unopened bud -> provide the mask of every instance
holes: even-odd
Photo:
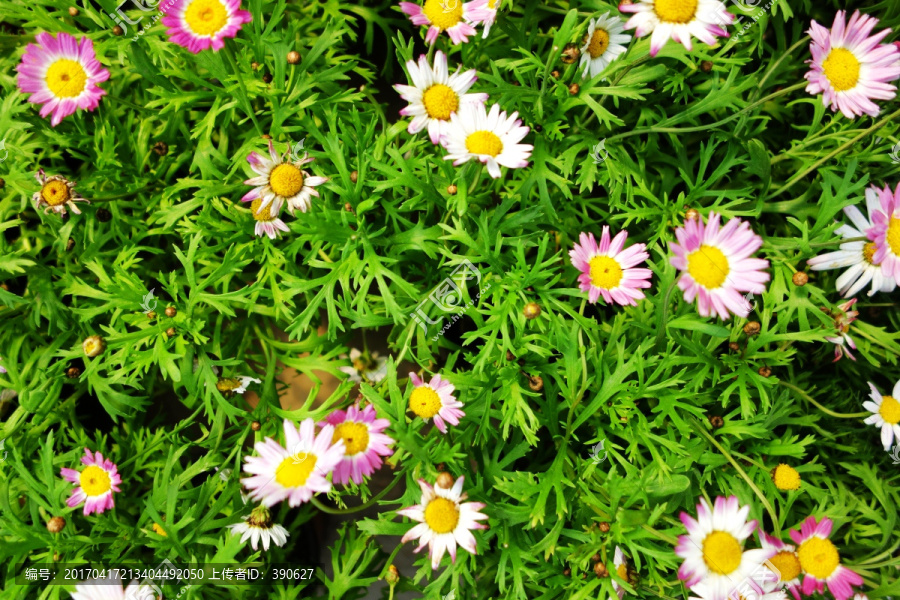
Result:
[[[258,431],[261,429],[261,425],[258,421],[255,421],[251,422],[251,429],[254,431]]]
[[[395,565],[391,564],[385,577],[385,581],[392,587],[396,585],[399,581],[400,577],[399,572]]]
[[[579,59],[580,55],[580,49],[576,44],[572,43],[568,43],[563,50],[561,57],[561,61],[565,64],[573,64]]]
[[[106,346],[105,341],[99,335],[94,335],[85,339],[82,345],[84,353],[89,357],[93,358],[100,355],[104,350]]]
[[[446,489],[450,489],[454,484],[455,481],[452,475],[445,471],[438,474],[436,482],[436,486]]]
[[[610,524],[607,522],[600,522],[598,526],[599,530],[604,533],[605,533],[609,532],[610,528]]]
[[[764,366],[759,368],[758,372],[761,377],[767,378],[771,376],[772,372],[771,368],[768,367],[768,366]]]
[[[176,332],[175,328],[171,327],[166,330],[166,335],[170,338],[175,336]]]
[[[541,312],[541,307],[536,303],[532,302],[525,305],[523,309],[523,314],[526,319],[533,319],[539,316]]]
[[[454,195],[457,193],[458,189],[456,185],[451,185],[447,187],[447,191],[449,194]]]
[[[724,420],[721,416],[715,415],[711,415],[709,418],[710,425],[715,429],[721,428],[724,424]]]
[[[806,285],[808,281],[808,276],[805,272],[800,271],[793,273],[792,280],[793,284],[798,287]]]
[[[49,532],[54,533],[59,533],[65,526],[66,522],[64,518],[59,516],[55,516],[49,520],[46,526]]]
[[[74,17],[78,16],[80,11],[77,7],[71,6],[68,10],[70,16]]]
[[[295,51],[290,51],[287,55],[287,60],[288,64],[295,65],[299,63],[301,59],[299,52]]]
[[[600,578],[608,577],[609,573],[607,568],[603,562],[597,562],[594,566],[594,571],[597,577]]]
[[[761,326],[759,322],[755,321],[751,321],[744,325],[743,332],[748,336],[752,336],[757,334],[761,331]]]
[[[578,83],[574,83],[569,86],[569,93],[572,95],[576,95],[580,92],[580,87]]]
[[[166,316],[171,318],[172,317],[176,316],[177,313],[177,309],[173,306],[168,306],[165,310],[165,312]]]
[[[355,170],[351,172],[350,177],[351,181],[355,184],[358,180],[358,171]]]
[[[700,65],[700,69],[705,73],[709,73],[711,71],[713,67],[713,63],[711,61],[705,60],[707,61],[702,61]]]

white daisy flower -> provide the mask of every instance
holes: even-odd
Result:
[[[879,291],[890,292],[896,288],[896,281],[882,267],[881,263],[876,263],[873,258],[877,250],[875,241],[854,241],[840,244],[840,250],[812,258],[807,262],[813,270],[824,270],[847,267],[847,270],[836,280],[836,287],[843,297],[851,297],[871,283],[871,288],[867,295],[871,296]],[[855,206],[848,206],[843,209],[845,214],[854,225],[843,224],[835,231],[844,239],[865,237],[867,231],[873,227],[872,221]],[[873,186],[865,191],[867,211],[870,216],[881,209],[878,189]]]
[[[468,497],[462,491],[464,477],[461,476],[451,488],[444,488],[436,484],[433,487],[424,480],[419,480],[422,496],[420,504],[396,512],[420,523],[403,535],[402,543],[418,538],[419,545],[414,552],[418,552],[428,545],[430,549],[432,570],[438,568],[445,551],[449,552],[452,561],[455,562],[457,544],[472,554],[476,554],[476,541],[470,530],[486,529],[487,525],[477,522],[490,518],[479,511],[485,507],[485,503],[475,502],[461,502]]]
[[[900,445],[900,381],[898,381],[892,391],[892,395],[881,395],[872,383],[868,382],[871,392],[870,396],[872,400],[862,403],[865,409],[873,413],[870,417],[866,418],[864,422],[881,428],[881,441],[886,452],[890,450],[896,437]]]
[[[400,111],[401,116],[413,116],[408,128],[409,134],[416,134],[427,126],[431,142],[439,145],[442,135],[450,125],[450,117],[462,106],[468,104],[484,104],[488,98],[487,93],[467,93],[477,79],[477,71],[473,69],[460,73],[460,66],[453,75],[449,74],[447,59],[443,52],[439,50],[435,53],[433,66],[428,66],[426,55],[421,55],[417,65],[413,60],[407,61],[406,66],[412,85],[396,84],[394,88],[409,105]]]
[[[453,160],[455,165],[460,165],[474,158],[486,164],[489,174],[494,178],[499,178],[501,174],[500,165],[510,168],[522,168],[527,166],[534,146],[518,143],[529,133],[529,127],[523,126],[515,111],[509,117],[497,104],[493,105],[488,113],[484,105],[462,105],[459,111],[451,115],[450,128],[441,140],[448,153],[445,160]]]
[[[386,377],[387,371],[387,357],[380,357],[378,352],[372,352],[367,360],[365,359],[362,352],[357,349],[352,348],[349,355],[352,365],[338,368],[349,376],[349,380],[359,384],[364,379],[373,383],[378,383]]]
[[[624,46],[631,41],[632,37],[624,33],[624,22],[616,16],[612,16],[608,12],[595,19],[590,20],[587,33],[581,51],[581,60],[578,68],[583,67],[583,78],[595,77],[605,69],[610,63],[628,50]]]
[[[283,157],[278,155],[274,148],[273,142],[269,139],[269,151],[271,160],[256,152],[251,152],[247,158],[252,170],[259,175],[243,182],[255,187],[241,198],[241,202],[251,202],[254,215],[261,214],[268,206],[267,220],[276,220],[281,207],[286,201],[289,212],[293,215],[295,210],[308,211],[311,205],[311,197],[320,195],[314,188],[328,181],[326,177],[312,176],[301,168],[306,164],[315,161],[304,153],[303,157],[293,162],[288,160],[291,153],[290,147]],[[269,234],[270,239],[275,237],[274,232]]]
[[[650,56],[654,57],[670,38],[674,41],[682,43],[688,51],[692,50],[692,36],[711,46],[716,45],[716,37],[729,37],[723,26],[733,23],[735,16],[727,11],[726,5],[718,0],[637,0],[633,2],[619,4],[619,11],[634,14],[625,25],[625,29],[635,29],[635,37],[643,37],[651,33]]]
[[[250,515],[245,518],[244,522],[227,526],[232,530],[232,534],[242,534],[241,543],[250,539],[252,550],[258,550],[258,544],[261,539],[264,551],[268,551],[271,542],[280,547],[285,545],[290,534],[286,529],[272,520],[269,510],[264,506],[259,506],[251,511]]]

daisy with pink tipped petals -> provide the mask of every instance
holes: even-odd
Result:
[[[482,38],[487,38],[490,30],[495,21],[499,7],[503,0],[475,0],[471,2],[470,21],[473,24],[482,24],[484,29]]]
[[[334,429],[333,425],[325,425],[316,435],[314,419],[308,417],[297,427],[287,418],[283,424],[286,448],[270,438],[255,444],[255,450],[259,456],[246,456],[243,471],[252,476],[241,481],[250,492],[250,498],[270,507],[286,499],[292,508],[310,500],[315,493],[328,493],[333,487],[326,478],[341,461],[346,451],[342,440],[333,443]]]
[[[370,404],[360,411],[358,402],[345,411],[337,410],[330,414],[320,426],[328,424],[334,426],[333,443],[342,440],[345,448],[345,454],[333,471],[332,481],[337,484],[345,484],[352,480],[356,485],[361,483],[383,464],[382,458],[394,454],[389,446],[395,443],[393,439],[383,433],[390,423],[387,419],[377,419],[374,406]]]
[[[435,54],[432,67],[428,65],[426,55],[421,55],[417,65],[413,60],[407,61],[406,66],[412,85],[396,84],[394,88],[409,105],[400,111],[401,116],[413,116],[408,128],[409,134],[416,134],[427,126],[432,143],[439,144],[443,133],[447,131],[450,124],[450,118],[462,105],[473,104],[484,104],[488,98],[487,93],[467,93],[477,79],[477,71],[473,69],[463,72],[459,68],[450,76],[446,55],[438,49]]]
[[[311,206],[311,197],[319,197],[319,192],[314,188],[328,181],[327,177],[313,176],[301,167],[316,160],[304,153],[302,157],[293,157],[297,160],[289,160],[293,151],[289,148],[282,157],[274,149],[273,141],[269,140],[269,158],[252,151],[247,157],[247,161],[257,176],[245,181],[246,185],[255,186],[241,198],[241,202],[251,202],[255,204],[254,213],[258,213],[271,206],[271,214],[277,215],[283,204],[287,204],[289,212],[293,215],[296,209],[306,213]]]
[[[774,567],[777,571],[778,579],[775,583],[788,590],[794,596],[795,600],[801,600],[800,589],[800,582],[801,566],[794,546],[784,542],[759,530],[758,534],[762,549],[774,550],[775,554],[766,563],[767,568]]]
[[[170,41],[187,49],[195,54],[211,47],[215,52],[224,47],[224,38],[234,38],[244,23],[250,22],[253,18],[248,11],[240,9],[241,0],[175,0],[174,4],[167,3],[167,8],[161,10],[165,15],[161,20],[162,24],[168,28],[166,32]]]
[[[713,509],[702,497],[697,507],[697,520],[682,511],[680,517],[689,534],[680,536],[674,553],[684,559],[677,575],[691,588],[700,587],[704,598],[708,600],[726,600],[737,585],[746,580],[768,559],[776,553],[771,549],[743,550],[742,543],[756,530],[757,520],[747,521],[750,505],[741,507],[737,497],[732,496],[728,498],[717,497]]]
[[[834,315],[834,323],[836,331],[838,335],[824,338],[829,342],[835,345],[835,357],[833,362],[837,361],[845,354],[852,360],[856,360],[850,350],[856,350],[856,345],[848,333],[850,328],[850,324],[855,321],[858,315],[858,311],[850,310],[856,302],[856,297],[838,306],[838,314]]]
[[[468,104],[460,107],[459,111],[452,114],[450,126],[442,138],[442,144],[448,152],[444,159],[453,161],[456,166],[475,158],[486,165],[491,178],[500,178],[502,165],[509,168],[526,168],[533,149],[531,144],[520,144],[521,140],[529,133],[529,127],[523,126],[516,111],[509,116],[495,103],[488,113],[484,104]]]
[[[863,579],[859,575],[841,564],[838,550],[829,538],[834,523],[826,517],[819,522],[811,515],[802,523],[800,531],[791,530],[790,535],[797,547],[797,554],[804,576],[801,590],[806,597],[814,592],[823,594],[826,586],[836,600],[846,600],[852,597],[854,592],[851,586],[863,584]]]
[[[645,297],[641,289],[650,287],[650,278],[653,274],[648,268],[635,268],[648,259],[649,255],[645,250],[646,246],[642,243],[635,244],[626,249],[624,247],[628,234],[624,229],[611,239],[609,226],[603,226],[600,243],[597,243],[592,233],[580,233],[580,241],[569,253],[572,265],[582,273],[578,277],[581,291],[588,291],[590,303],[596,303],[601,294],[608,305],[614,303],[624,306],[637,306],[637,301]]]
[[[683,44],[688,51],[692,50],[692,35],[711,46],[716,45],[716,37],[728,37],[728,33],[722,27],[733,22],[735,17],[727,11],[725,4],[717,0],[639,0],[633,2],[619,4],[619,11],[634,14],[625,25],[626,30],[635,29],[635,37],[643,37],[652,33],[650,45],[650,57],[655,56],[670,39]]]
[[[678,287],[683,291],[685,301],[692,302],[697,299],[699,315],[706,317],[715,314],[722,320],[727,320],[731,313],[745,318],[751,310],[749,302],[741,296],[742,291],[761,295],[765,290],[765,284],[771,276],[763,270],[770,266],[767,260],[750,257],[762,246],[762,238],[751,230],[749,224],[735,217],[720,228],[720,216],[714,212],[709,215],[708,223],[704,224],[701,218],[688,220],[683,227],[678,227],[675,232],[678,242],[669,244],[675,255],[670,262],[683,273],[678,280]]]
[[[456,399],[453,394],[455,387],[449,382],[441,378],[439,374],[434,375],[429,383],[426,383],[413,372],[409,372],[409,376],[414,386],[409,401],[409,409],[427,422],[430,417],[434,419],[435,426],[443,433],[447,432],[447,422],[455,426],[459,424],[459,419],[466,415],[460,408],[464,405]]]
[[[28,102],[43,105],[40,111],[41,118],[51,115],[51,126],[55,127],[66,117],[72,115],[78,108],[93,112],[106,92],[97,85],[107,80],[111,74],[97,61],[92,40],[85,37],[80,40],[66,33],[60,33],[55,37],[48,33],[39,33],[36,37],[37,44],[28,44],[21,62],[16,68],[18,73],[17,84],[20,91],[30,95]]]
[[[884,29],[877,34],[870,36],[879,19],[855,11],[848,22],[845,11],[841,10],[836,15],[830,30],[813,21],[808,32],[812,39],[810,46],[812,58],[808,63],[812,66],[804,77],[810,82],[805,91],[815,95],[822,93],[823,104],[851,119],[864,114],[875,117],[881,110],[872,100],[892,100],[896,95],[896,87],[889,83],[900,77],[900,50],[893,44],[881,44],[882,40],[891,33],[891,29]]]
[[[468,497],[462,490],[465,477],[461,477],[449,488],[444,488],[436,484],[432,486],[423,480],[419,480],[422,496],[420,504],[396,512],[420,523],[403,535],[401,544],[417,538],[419,545],[414,552],[419,552],[426,546],[430,547],[431,563],[432,570],[438,568],[445,551],[449,552],[451,559],[455,564],[457,544],[471,554],[477,554],[476,541],[470,530],[486,529],[487,525],[477,522],[490,518],[480,511],[487,505],[479,502],[461,502]]]
[[[880,207],[874,213],[870,213],[873,225],[866,233],[867,238],[876,244],[875,252],[872,258],[874,263],[880,264],[885,274],[900,282],[900,183],[893,192],[887,184],[883,189],[878,191]]]
[[[87,516],[93,513],[99,514],[114,507],[113,492],[120,492],[121,478],[117,471],[117,467],[110,459],[105,459],[99,451],[92,455],[89,449],[85,447],[85,455],[80,460],[86,467],[80,472],[67,468],[61,468],[62,477],[77,485],[66,503],[71,508],[75,507],[84,502],[83,514]]]
[[[864,420],[864,423],[880,428],[882,445],[888,453],[896,440],[900,447],[900,380],[894,386],[891,395],[882,395],[872,383],[868,382],[871,391],[870,395],[871,401],[865,401],[862,406],[873,414]]]
[[[458,44],[467,42],[469,36],[475,35],[476,30],[470,23],[473,19],[472,13],[473,3],[460,0],[426,0],[423,6],[409,2],[400,2],[401,11],[410,16],[412,23],[416,25],[429,27],[424,40],[430,45],[436,41],[441,32],[446,31],[452,42]]]

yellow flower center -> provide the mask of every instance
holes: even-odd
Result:
[[[830,540],[818,537],[813,537],[800,545],[797,552],[800,565],[803,571],[819,579],[827,579],[839,565],[839,554],[835,546]]]
[[[629,581],[627,565],[624,563],[617,567],[616,571],[618,576],[625,581]]]
[[[869,242],[864,245],[863,251],[863,257],[866,262],[875,266],[877,266],[881,263],[876,264],[873,258],[877,248],[876,244],[873,242]]]
[[[717,289],[723,284],[730,270],[728,259],[718,248],[704,244],[697,250],[688,255],[688,272],[697,283],[708,289]]]
[[[795,490],[799,489],[801,482],[800,474],[796,470],[790,466],[785,464],[779,464],[774,470],[772,474],[773,481],[778,489],[783,490]]]
[[[451,114],[457,110],[459,106],[459,96],[453,89],[443,84],[434,84],[425,91],[423,95],[423,103],[429,117],[440,120],[448,120]]]
[[[261,212],[257,212],[262,202],[261,198],[251,201],[251,211],[255,220],[265,222],[274,220],[276,216],[271,214],[272,203],[268,204]]]
[[[302,190],[304,183],[304,178],[301,170],[292,164],[286,163],[282,163],[275,167],[271,172],[269,176],[269,185],[276,194],[285,198],[290,198],[296,195]]]
[[[891,217],[886,233],[886,240],[893,254],[900,255],[900,219]]]
[[[588,46],[588,53],[593,60],[603,55],[609,46],[610,40],[608,32],[599,28],[594,31]]]
[[[194,0],[185,11],[183,17],[188,26],[193,33],[200,36],[210,36],[220,31],[228,22],[229,18],[229,14],[227,10],[220,0]]]
[[[793,551],[782,550],[769,559],[772,564],[780,575],[780,581],[784,582],[791,581],[799,576],[801,570],[801,566],[798,557]]]
[[[623,271],[617,260],[608,256],[595,256],[589,261],[591,282],[593,286],[609,290],[618,286],[622,278]]]
[[[824,73],[835,90],[839,92],[853,89],[857,84],[859,80],[860,70],[860,62],[851,51],[844,48],[834,48],[823,62],[822,67]]]
[[[683,24],[691,22],[695,17],[698,6],[698,0],[655,0],[654,5],[654,11],[661,21],[671,23],[676,23]]]
[[[110,476],[105,470],[98,466],[94,465],[89,465],[80,473],[80,486],[87,496],[100,496],[110,491],[112,486]]]
[[[369,440],[369,435],[368,428],[365,424],[356,422],[345,422],[336,426],[333,436],[332,443],[336,443],[340,439],[344,440],[345,450],[345,456],[350,456],[355,455],[364,451],[368,448]]]
[[[163,528],[157,523],[153,522],[152,528],[154,532],[161,536],[166,537],[167,537],[167,535]]]
[[[497,0],[488,0],[488,8],[493,9],[495,9],[497,2]]]
[[[224,394],[224,393],[231,392],[235,390],[240,387],[241,383],[239,379],[233,378],[228,378],[222,377],[217,381],[216,386],[217,390]]]
[[[417,415],[423,418],[431,418],[439,412],[442,407],[442,403],[440,397],[436,391],[428,386],[424,385],[415,388],[411,394],[409,404],[411,410]]]
[[[882,397],[882,402],[878,412],[884,420],[884,421],[892,425],[900,424],[900,402],[892,396],[886,396],[888,395]]]
[[[53,206],[62,205],[70,199],[70,195],[69,188],[64,181],[58,180],[52,180],[45,183],[41,190],[41,197],[48,205]]]
[[[447,533],[454,531],[459,520],[459,510],[455,502],[441,497],[437,497],[429,502],[425,509],[424,514],[425,521],[432,531],[440,534]]]
[[[718,574],[725,575],[733,572],[739,567],[742,557],[742,549],[737,539],[729,533],[721,531],[713,531],[703,541],[702,549],[704,561],[709,569]]]
[[[457,25],[462,20],[463,14],[463,0],[426,0],[423,11],[428,18],[432,25],[437,27],[442,30],[446,30]]]
[[[490,131],[480,130],[469,135],[466,139],[466,147],[469,152],[473,154],[489,155],[495,157],[503,151],[503,143],[497,135]]]
[[[69,59],[58,59],[48,69],[45,77],[47,85],[56,97],[61,98],[70,98],[79,96],[84,90],[87,84],[88,76],[83,66],[79,62]]]
[[[275,476],[276,481],[283,486],[288,488],[301,487],[305,485],[308,478],[315,466],[317,461],[317,457],[310,453],[305,453],[305,459],[299,462],[294,456],[289,456],[284,459],[277,468]]]

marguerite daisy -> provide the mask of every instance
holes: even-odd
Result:
[[[99,451],[92,455],[89,449],[85,448],[85,455],[80,460],[86,467],[80,472],[67,468],[61,468],[61,476],[76,485],[66,504],[71,508],[84,502],[83,515],[98,514],[114,507],[113,492],[120,492],[121,478],[117,471],[117,467],[112,461],[105,459]]]
[[[111,576],[105,578],[89,579],[76,585],[75,591],[70,593],[72,600],[153,600],[157,597],[150,586],[134,581],[125,588],[119,578]]]
[[[882,265],[874,260],[876,249],[876,242],[862,240],[842,243],[838,251],[827,253],[807,261],[813,270],[822,270],[849,267],[836,281],[836,287],[843,297],[853,296],[871,282],[871,288],[867,295],[872,297],[877,291],[889,292],[896,288],[896,283],[893,277],[884,272]],[[866,232],[873,226],[869,219],[855,206],[848,206],[842,210],[854,225],[843,224],[835,231],[844,239],[866,237]],[[871,187],[866,190],[867,214],[873,215],[880,210],[877,188]]]
[[[285,545],[290,534],[286,529],[273,521],[270,512],[266,507],[261,505],[252,510],[250,515],[241,523],[229,525],[233,535],[242,534],[241,543],[250,539],[253,550],[258,550],[258,542],[262,540],[263,550],[267,551],[271,542],[280,547]]]
[[[248,386],[252,383],[260,384],[262,380],[251,377],[222,377],[217,380],[216,386],[217,390],[225,397],[231,397],[237,394],[243,395],[246,391]]]
[[[755,520],[747,521],[750,506],[740,507],[737,497],[717,497],[712,511],[704,498],[697,506],[697,520],[682,511],[680,517],[689,534],[680,536],[674,553],[684,559],[677,575],[692,589],[702,582],[703,596],[709,600],[726,600],[737,585],[754,573],[763,562],[775,554],[775,550],[767,549],[742,550],[742,542],[753,533],[757,525]]]
[[[258,198],[251,202],[251,213],[256,223],[254,231],[257,236],[261,237],[266,234],[270,239],[274,239],[279,235],[277,231],[289,232],[289,228],[278,216],[271,206],[261,207],[263,200]]]
[[[870,213],[873,225],[866,233],[867,237],[876,244],[876,250],[873,256],[873,262],[881,265],[884,270],[885,275],[892,277],[895,281],[900,281],[900,183],[893,192],[887,184],[879,193],[880,209]]]
[[[473,19],[472,11],[473,3],[460,0],[425,0],[424,6],[408,2],[400,2],[401,10],[409,16],[412,23],[420,26],[429,25],[425,40],[429,44],[433,44],[442,31],[446,31],[454,44],[464,43],[468,41],[468,37],[475,34],[476,30],[470,23]]]
[[[482,38],[487,38],[490,30],[496,19],[497,13],[503,0],[474,0],[471,2],[470,21],[473,24],[481,23],[484,29]]]
[[[727,11],[726,6],[718,0],[641,0],[631,3],[623,3],[619,5],[619,10],[626,13],[635,13],[625,24],[625,30],[635,29],[636,37],[644,37],[652,32],[650,47],[650,55],[654,57],[670,38],[683,44],[688,51],[692,50],[691,36],[696,37],[711,46],[716,45],[716,36],[728,38],[728,34],[719,24],[729,25],[736,17]]]
[[[381,357],[378,352],[372,352],[365,355],[356,348],[352,348],[349,355],[349,359],[352,363],[352,366],[339,367],[339,370],[349,375],[349,380],[359,384],[363,379],[373,383],[381,382],[387,374],[387,357]],[[345,354],[340,358],[348,358]]]
[[[518,143],[529,133],[529,128],[521,124],[516,111],[509,116],[496,104],[492,106],[488,114],[483,104],[468,104],[461,106],[458,112],[451,114],[451,122],[449,128],[443,137],[442,143],[449,153],[444,159],[454,161],[454,165],[462,164],[474,158],[486,164],[489,174],[494,178],[499,178],[501,174],[500,165],[510,168],[522,168],[528,165],[527,160],[530,156],[534,146]]]
[[[446,423],[458,426],[459,418],[466,415],[460,408],[464,405],[456,399],[453,394],[455,387],[449,382],[441,378],[440,374],[435,374],[427,384],[414,373],[410,371],[409,376],[414,386],[409,401],[409,409],[426,421],[432,417],[436,426],[442,433],[447,433]]]
[[[417,133],[427,126],[432,143],[439,144],[443,133],[449,128],[451,115],[464,104],[484,104],[488,98],[487,93],[467,93],[477,79],[477,71],[473,69],[460,73],[460,66],[453,75],[449,75],[447,57],[439,50],[435,53],[433,66],[428,66],[426,55],[421,55],[417,66],[413,60],[407,61],[406,66],[412,85],[396,84],[394,88],[409,105],[400,111],[401,116],[413,116],[407,130],[411,134]]]
[[[333,441],[342,440],[345,448],[345,454],[333,471],[332,481],[337,484],[345,484],[349,481],[359,484],[383,464],[382,457],[390,456],[394,452],[388,447],[394,443],[393,439],[383,433],[390,423],[387,419],[377,419],[374,406],[370,404],[360,411],[358,402],[345,411],[337,410],[330,414],[320,427],[330,423],[334,428]]]
[[[489,518],[479,511],[485,507],[485,503],[475,502],[461,502],[468,497],[462,491],[464,477],[461,476],[449,489],[435,484],[433,487],[423,480],[419,480],[422,496],[420,504],[405,509],[397,510],[398,514],[419,522],[402,537],[401,544],[414,539],[419,539],[418,552],[426,546],[430,546],[431,564],[432,569],[438,568],[445,551],[449,552],[452,561],[456,562],[456,544],[472,554],[477,554],[476,541],[470,530],[486,529],[487,525],[477,522]]]
[[[900,381],[898,381],[892,391],[892,395],[881,395],[872,383],[868,382],[871,392],[871,401],[863,402],[863,407],[874,414],[865,419],[865,423],[881,428],[881,441],[885,451],[890,451],[895,439],[900,446]]]
[[[793,545],[786,544],[779,539],[769,535],[759,529],[758,534],[762,548],[775,551],[774,555],[765,563],[767,567],[771,565],[777,571],[779,578],[776,583],[784,587],[794,596],[795,600],[800,600],[800,578],[801,570],[800,563]]]
[[[829,539],[833,524],[826,516],[819,523],[812,515],[802,523],[800,531],[790,530],[790,536],[797,546],[797,556],[804,575],[802,586],[802,593],[807,596],[816,591],[822,595],[826,585],[836,600],[846,600],[853,595],[852,585],[862,585],[863,579],[858,574],[840,564],[839,551]]]
[[[624,33],[624,24],[621,19],[604,12],[603,16],[590,20],[587,33],[581,52],[581,60],[579,68],[583,67],[583,78],[595,77],[600,73],[613,61],[626,51],[625,45],[631,41],[632,37]]]
[[[55,37],[47,33],[41,33],[36,36],[37,45],[31,44],[27,46],[21,62],[16,68],[18,72],[17,85],[22,93],[30,94],[29,102],[43,105],[40,112],[42,117],[52,114],[51,124],[54,128],[66,117],[73,114],[79,108],[92,111],[98,106],[100,99],[107,93],[97,85],[110,77],[109,71],[101,66],[95,55],[92,41],[85,37],[80,42],[67,33],[60,33]]]
[[[312,418],[306,418],[297,429],[288,419],[283,420],[286,448],[269,438],[255,444],[255,449],[259,456],[246,456],[243,471],[252,476],[241,481],[250,492],[249,497],[269,507],[287,499],[290,506],[295,507],[310,500],[314,493],[327,493],[333,487],[326,477],[342,459],[345,451],[343,441],[332,442],[334,429],[330,424],[324,427],[315,435],[315,424]]]
[[[251,168],[259,176],[246,180],[244,183],[255,187],[241,198],[241,202],[253,202],[259,199],[262,201],[253,209],[255,213],[271,206],[271,214],[277,215],[283,204],[287,203],[289,212],[293,215],[297,209],[305,213],[310,209],[312,196],[319,197],[319,192],[314,188],[328,181],[326,177],[312,176],[301,168],[306,164],[315,160],[305,154],[293,162],[288,160],[291,153],[290,147],[284,156],[279,156],[274,148],[273,142],[269,139],[269,149],[271,160],[255,152],[251,152],[247,158]]]
[[[61,215],[66,214],[66,206],[76,214],[82,214],[75,202],[89,202],[74,190],[76,183],[57,175],[47,177],[43,169],[39,169],[35,176],[37,180],[42,186],[40,190],[33,195],[32,199],[37,209],[45,206],[45,213],[53,211]]]
[[[572,265],[581,272],[578,278],[581,290],[589,293],[589,301],[594,304],[601,295],[607,304],[616,303],[623,306],[636,305],[636,301],[645,297],[641,289],[650,287],[650,278],[653,273],[647,268],[635,268],[649,257],[643,243],[634,244],[626,250],[624,246],[628,233],[623,230],[610,240],[610,227],[604,226],[602,230],[599,246],[592,233],[580,233],[580,242],[569,253]]]
[[[752,232],[749,225],[735,217],[719,229],[720,216],[713,212],[704,226],[702,218],[688,220],[684,226],[676,229],[677,243],[669,243],[675,255],[670,262],[683,273],[678,281],[678,286],[684,293],[684,298],[688,303],[698,299],[698,310],[701,316],[717,315],[724,320],[729,318],[730,312],[745,318],[751,310],[750,303],[741,296],[740,292],[763,293],[770,275],[762,270],[770,266],[767,260],[750,257],[762,244],[762,238]]]
[[[633,583],[632,573],[626,560],[624,554],[619,546],[616,546],[614,554],[614,568],[615,566],[617,576],[621,579],[629,583]],[[625,589],[613,579],[612,584],[617,595],[620,600],[625,596]]]
[[[835,357],[833,362],[837,361],[845,354],[852,360],[856,360],[850,350],[856,350],[856,346],[849,334],[850,324],[855,321],[858,315],[858,311],[850,310],[856,302],[856,297],[838,306],[838,315],[832,314],[837,335],[824,338],[829,342],[835,345]]]
[[[194,54],[211,47],[215,52],[224,47],[224,38],[234,38],[244,23],[250,22],[253,18],[248,11],[240,9],[241,0],[175,0],[175,4],[167,3],[167,8],[161,10],[165,15],[161,20],[162,25],[168,27],[167,34],[170,41],[187,49]]]
[[[896,96],[896,87],[888,83],[900,77],[900,50],[893,44],[880,43],[892,30],[885,29],[870,38],[870,34],[879,20],[855,11],[847,23],[845,11],[841,10],[836,15],[830,30],[812,21],[809,31],[811,38],[810,50],[812,55],[810,71],[804,76],[810,82],[806,89],[811,94],[823,93],[823,103],[835,112],[839,110],[849,119],[866,114],[873,117],[879,115],[880,109],[872,100],[890,100]]]

